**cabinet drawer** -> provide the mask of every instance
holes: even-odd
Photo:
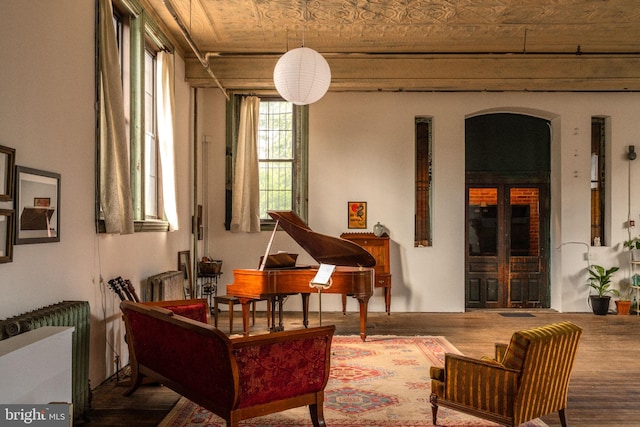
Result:
[[[366,248],[366,247],[383,246],[385,245],[385,241],[380,239],[372,238],[368,239],[352,239],[352,241]]]
[[[391,287],[391,275],[385,274],[379,274],[381,275],[376,274],[374,278],[374,287]]]

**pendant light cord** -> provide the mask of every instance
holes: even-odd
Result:
[[[305,0],[304,7],[303,15],[302,32],[302,47],[306,46],[305,45],[305,28],[308,12],[308,0]]]

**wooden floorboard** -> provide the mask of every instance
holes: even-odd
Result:
[[[570,383],[567,417],[570,426],[614,426],[619,427],[640,425],[640,405],[637,400],[640,392],[640,316],[596,316],[590,313],[570,314],[558,313],[547,310],[532,311],[533,317],[505,317],[498,311],[473,311],[465,313],[393,313],[389,316],[383,313],[369,313],[367,335],[429,335],[444,336],[465,355],[479,357],[493,354],[493,342],[508,342],[513,331],[566,320],[571,321],[585,329]],[[175,404],[180,396],[165,387],[157,385],[143,386],[130,397],[122,397],[123,388],[113,378],[93,390],[92,407],[85,419],[76,423],[95,427],[140,426],[156,426]],[[340,335],[359,335],[358,314],[350,312],[345,315],[338,313],[322,313],[322,324],[336,324],[336,333]],[[302,327],[299,313],[285,313],[285,329]],[[251,333],[266,333],[266,317],[260,312]],[[550,426],[561,426],[557,414],[551,414],[542,418]],[[229,331],[225,312],[220,314],[221,330]],[[310,327],[319,324],[318,313],[310,313]],[[237,313],[233,332],[241,332],[240,317]]]

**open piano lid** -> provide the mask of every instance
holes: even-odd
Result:
[[[292,211],[266,211],[274,220],[278,221],[279,226],[301,246],[315,260],[319,263],[342,266],[363,267],[373,267],[377,264],[375,258],[361,246],[353,242],[337,237],[333,237],[321,234],[313,231]]]

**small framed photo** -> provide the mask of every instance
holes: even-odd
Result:
[[[33,169],[21,166],[16,166],[16,180],[15,203],[16,212],[15,225],[15,245],[23,244],[55,242],[60,241],[59,217],[60,189],[60,174]]]
[[[367,229],[367,202],[353,202],[349,201],[348,204],[348,229]]]
[[[37,207],[50,207],[50,203],[51,199],[49,197],[43,198],[45,197],[38,197],[34,198],[34,206]]]

